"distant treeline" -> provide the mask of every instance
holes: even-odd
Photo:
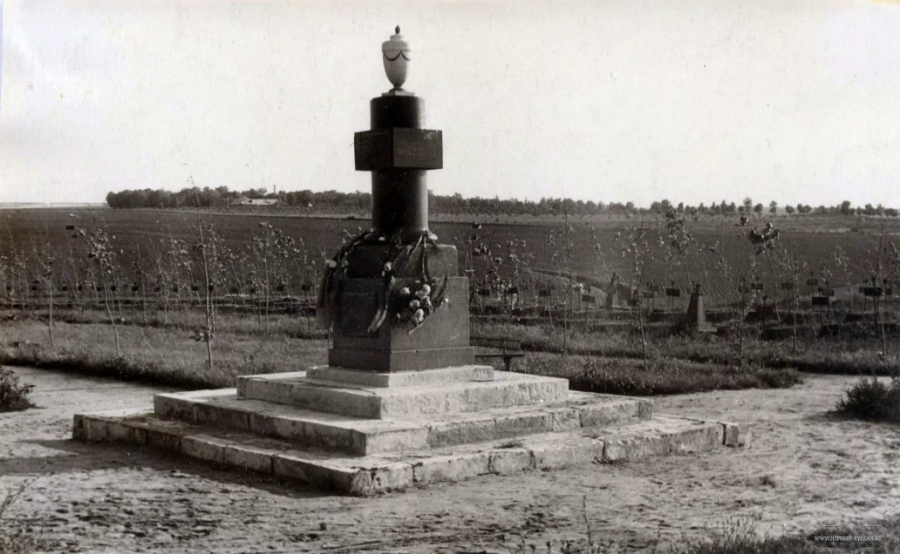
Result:
[[[740,204],[723,201],[696,205],[675,204],[666,199],[654,202],[647,208],[637,207],[631,202],[626,203],[576,200],[559,198],[543,198],[539,201],[492,198],[465,198],[461,195],[443,196],[429,193],[429,210],[433,213],[456,214],[476,213],[522,215],[577,215],[665,213],[671,209],[690,215],[739,215],[788,213],[853,216],[858,215],[898,217],[898,209],[867,204],[863,207],[854,207],[848,200],[834,206],[787,205],[781,206],[773,200],[765,206],[746,197]],[[335,191],[314,192],[309,190],[270,192],[263,188],[234,192],[223,186],[215,188],[185,188],[178,192],[144,189],[110,192],[106,198],[108,205],[115,209],[154,208],[172,209],[187,208],[246,208],[279,206],[314,213],[347,213],[368,212],[371,207],[371,193],[346,193]]]

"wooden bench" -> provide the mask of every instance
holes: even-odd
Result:
[[[501,351],[496,353],[476,353],[475,358],[503,358],[506,371],[511,371],[512,358],[524,358],[525,354],[521,348],[521,342],[515,339],[502,337],[470,336],[470,346],[496,349]]]

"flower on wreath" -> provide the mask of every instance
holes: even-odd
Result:
[[[405,323],[411,323],[415,328],[421,325],[436,309],[447,305],[450,300],[443,295],[447,285],[447,277],[437,291],[433,280],[429,282],[415,281],[412,285],[400,286],[399,282],[389,294],[392,315],[391,320],[396,326]]]

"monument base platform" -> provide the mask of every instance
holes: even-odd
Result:
[[[567,391],[567,380],[496,371],[482,365],[421,372],[381,374],[333,368],[314,368],[307,372],[241,377],[238,388],[155,395],[153,412],[110,412],[75,416],[74,437],[81,440],[121,442],[164,449],[206,461],[292,478],[344,493],[363,495],[489,474],[505,474],[535,469],[548,470],[594,463],[606,463],[677,452],[695,452],[738,443],[737,425],[653,415],[651,400]]]
[[[242,398],[266,401],[324,412],[371,419],[412,419],[427,415],[476,412],[496,408],[538,405],[565,399],[568,391],[568,380],[506,372],[495,372],[488,366],[462,366],[472,372],[472,376],[459,380],[454,380],[451,372],[442,383],[439,375],[431,376],[431,371],[450,372],[446,369],[404,373],[391,381],[392,374],[369,374],[388,380],[388,385],[382,386],[360,383],[367,372],[349,370],[311,371],[312,377],[305,372],[239,377],[237,391]],[[483,370],[480,377],[475,373],[479,368]]]

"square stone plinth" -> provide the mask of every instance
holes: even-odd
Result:
[[[568,391],[568,381],[563,379],[504,372],[495,372],[495,380],[436,383],[413,386],[387,387],[314,379],[294,373],[274,375],[240,377],[238,383],[238,395],[244,398],[288,405],[316,411],[372,419],[414,419],[418,417],[437,414],[475,412],[513,406],[532,406],[555,402],[566,398]]]
[[[385,286],[383,280],[356,278],[343,280],[334,316],[333,345],[328,354],[329,366],[383,373],[412,371],[470,365],[474,364],[474,349],[470,345],[468,304],[468,279],[464,277],[449,277],[437,286],[449,301],[446,305],[436,308],[418,328],[408,324],[394,324],[385,320],[375,331],[370,328],[385,305]],[[414,280],[408,278],[411,287]]]
[[[376,387],[401,387],[446,384],[450,383],[491,381],[495,379],[494,370],[491,366],[465,365],[445,368],[416,371],[384,373],[327,366],[319,366],[311,368],[306,372],[306,376],[312,379]]]

